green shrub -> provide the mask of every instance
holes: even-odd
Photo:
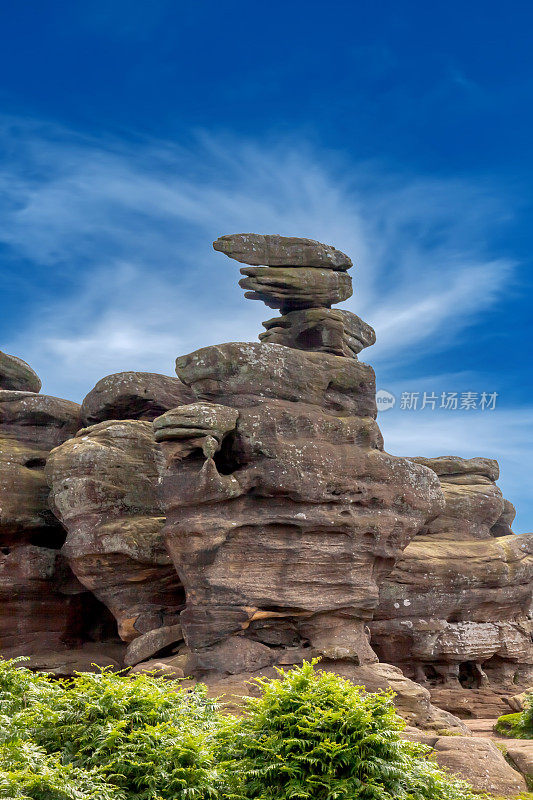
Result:
[[[529,693],[526,698],[525,709],[521,712],[503,715],[499,717],[494,727],[497,732],[501,734],[512,738],[527,739],[533,739],[533,693]]]
[[[29,742],[14,739],[7,743],[0,744],[0,797],[14,800],[125,800],[125,795],[114,788],[104,779],[99,770],[86,770],[63,764],[58,756],[48,756],[44,750]]]
[[[479,798],[465,782],[448,777],[426,757],[430,748],[400,739],[403,722],[394,711],[391,691],[370,694],[333,674],[316,672],[312,663],[304,663],[303,667],[287,672],[279,670],[279,679],[255,681],[262,689],[262,696],[246,702],[247,715],[229,722],[219,737],[222,757],[233,780],[233,797],[262,800],[395,800],[446,800]]]
[[[179,684],[144,675],[130,677],[106,671],[78,674],[70,680],[58,680],[43,674],[34,674],[18,661],[0,661],[0,798],[7,800],[284,800],[469,800],[475,796],[468,784],[448,777],[426,758],[429,748],[399,738],[403,723],[392,708],[392,692],[370,694],[333,674],[315,672],[312,663],[286,673],[274,681],[260,680],[262,698],[249,700],[247,717],[237,719],[223,716],[206,696],[204,686],[187,692]]]
[[[12,784],[21,779],[21,770],[27,777],[23,785],[28,797],[45,798],[126,798],[130,800],[173,800],[177,797],[205,799],[218,796],[220,788],[219,772],[214,759],[213,738],[217,717],[213,703],[206,698],[204,688],[200,687],[188,692],[179,686],[144,675],[129,677],[107,671],[78,674],[68,681],[54,681],[43,675],[35,675],[17,663],[3,662],[0,666],[0,704],[8,713],[0,717],[0,739],[4,747],[4,762],[10,778],[0,785],[0,797],[25,797],[25,793],[13,794]],[[68,794],[69,787],[60,795],[39,786],[44,776],[50,785],[71,781],[78,793]],[[28,752],[21,747],[21,737],[32,745]],[[24,763],[24,753],[33,756]],[[100,789],[105,779],[106,793]]]

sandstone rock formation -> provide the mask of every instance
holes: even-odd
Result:
[[[528,785],[522,773],[527,774],[527,757],[523,757],[519,772],[510,765],[496,743],[488,738],[460,736],[436,736],[429,734],[422,734],[418,731],[407,731],[402,735],[407,739],[423,743],[432,748],[432,756],[439,765],[456,775],[468,781],[481,793],[488,793],[491,797],[508,798],[523,797]],[[520,752],[525,754],[526,748],[522,748]]]
[[[263,343],[280,344],[296,349],[332,353],[339,356],[354,357],[363,349],[375,343],[375,331],[356,315],[346,310],[319,308],[310,308],[288,312],[283,316],[270,319],[262,324],[267,330],[258,337]]]
[[[513,515],[495,483],[498,476],[498,464],[488,459],[478,458],[466,460],[456,457],[412,460],[432,469],[439,477],[446,503],[444,511],[426,524],[408,546],[381,588],[380,603],[371,626],[373,643],[380,657],[402,667],[409,675],[436,687],[475,688],[494,685],[499,690],[530,683],[533,669],[532,627],[530,613],[533,573],[533,534],[512,535],[509,525]],[[443,703],[447,697],[440,691],[432,694]],[[485,695],[482,702],[490,703],[490,696]]]
[[[164,515],[157,498],[157,485],[161,463],[161,455],[153,437],[150,422],[139,420],[105,421],[82,430],[51,453],[47,466],[47,474],[52,490],[51,499],[55,510],[68,532],[63,551],[79,581],[107,606],[117,621],[119,634],[124,641],[128,642],[154,628],[177,624],[184,601],[182,588],[163,543],[161,531],[164,521]]]
[[[194,401],[194,395],[176,378],[152,373],[134,372],[123,372],[107,376],[99,381],[83,400],[81,408],[81,420],[83,425],[88,426],[108,420],[129,419],[137,419],[152,420],[166,411],[180,404]]]
[[[4,656],[44,653],[76,646],[93,637],[104,635],[105,620],[99,622],[100,611],[96,601],[75,578],[60,550],[65,533],[48,506],[48,486],[43,472],[50,450],[74,434],[79,424],[79,406],[71,402],[37,394],[42,384],[31,368],[20,359],[1,353],[0,358],[0,387],[0,408],[0,650]]]
[[[451,714],[486,716],[505,711],[505,700],[533,683],[532,624],[533,535],[513,535],[514,508],[497,488],[498,464],[487,458],[401,458],[386,454],[376,419],[374,372],[357,357],[376,340],[373,329],[350,311],[330,307],[351,295],[350,258],[334,248],[308,239],[240,233],[217,239],[215,249],[244,264],[241,285],[250,299],[260,299],[281,314],[265,322],[259,343],[228,343],[206,347],[176,359],[177,377],[127,371],[102,378],[81,405],[37,394],[41,381],[24,361],[0,352],[0,650],[3,655],[33,654],[33,666],[63,674],[96,663],[158,670],[166,676],[206,680],[210,693],[234,700],[249,691],[248,678],[319,655],[321,669],[335,671],[372,691],[392,686],[400,712],[411,724],[429,731],[437,759],[461,774],[474,752],[464,723]],[[516,791],[524,786],[492,746],[482,746],[478,785]],[[530,769],[531,753],[519,751],[514,757]],[[463,736],[442,737],[442,730]]]
[[[164,532],[171,557],[185,588],[187,604],[180,617],[184,637],[199,670],[244,673],[276,663],[295,663],[316,653],[341,662],[360,664],[376,661],[365,626],[378,602],[378,583],[426,519],[437,514],[443,502],[436,476],[424,466],[385,454],[376,421],[374,374],[370,367],[357,361],[356,352],[375,339],[369,326],[346,312],[328,312],[330,304],[351,295],[351,280],[345,272],[349,260],[331,248],[305,240],[239,235],[218,239],[214,247],[239,260],[265,266],[242,269],[247,278],[240,285],[253,289],[254,297],[282,309],[285,343],[233,343],[204,348],[177,360],[177,377],[194,392],[197,402],[169,411],[154,421],[155,436],[162,446],[167,465],[162,487],[167,519]],[[304,325],[319,331],[308,348],[301,337],[296,348],[289,346]]]
[[[119,635],[124,642],[132,643],[139,638],[144,639],[126,652],[128,665],[144,659],[171,643],[182,638],[179,617],[184,601],[183,589],[164,544],[162,534],[164,515],[158,493],[158,483],[163,460],[152,431],[151,420],[178,404],[191,402],[193,393],[176,378],[149,373],[126,372],[111,375],[100,380],[84,399],[81,408],[81,419],[89,425],[52,452],[47,465],[47,478],[51,487],[50,504],[68,532],[62,552],[81,583],[110,610],[117,622]],[[157,637],[145,636],[155,630],[160,631]]]

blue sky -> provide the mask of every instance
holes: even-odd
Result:
[[[213,342],[254,339],[271,312],[261,304],[242,300],[237,265],[211,250],[211,241],[221,234],[239,231],[275,232],[317,238],[347,251],[354,258],[354,296],[346,305],[376,327],[379,342],[363,355],[376,369],[378,386],[397,395],[397,405],[379,416],[388,451],[408,455],[485,455],[500,460],[502,490],[518,507],[516,531],[533,530],[531,490],[533,413],[531,370],[531,181],[533,169],[531,37],[533,6],[525,2],[277,2],[92,0],[88,3],[3,1],[0,59],[0,237],[2,306],[0,348],[29,360],[43,378],[45,392],[80,400],[103,374],[134,369],[172,373],[174,357]],[[433,393],[498,392],[495,410],[401,409],[401,392]]]

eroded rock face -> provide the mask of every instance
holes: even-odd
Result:
[[[156,491],[162,460],[162,456],[154,439],[150,422],[139,420],[111,420],[80,430],[76,436],[51,452],[46,469],[51,489],[52,506],[68,532],[63,551],[78,578],[111,612],[117,621],[120,637],[128,642],[155,628],[176,625],[184,603],[183,590],[164,545],[162,535],[164,516]]]
[[[52,650],[60,650],[83,642],[93,635],[98,610],[90,595],[76,579],[59,550],[64,539],[64,531],[50,510],[48,503],[49,490],[44,474],[44,467],[51,449],[73,435],[79,424],[79,406],[74,403],[17,389],[1,389],[0,394],[0,600],[2,607],[0,618],[0,650],[3,656],[32,655]],[[19,359],[1,353],[0,370],[3,385],[40,388],[40,382],[31,369]]]
[[[444,511],[428,523],[408,546],[381,588],[380,603],[371,626],[373,641],[380,656],[401,666],[420,680],[430,679],[435,684],[475,687],[510,683],[519,676],[527,680],[527,665],[533,665],[530,610],[533,573],[533,534],[505,535],[505,525],[513,516],[494,482],[499,475],[496,461],[478,458],[466,460],[454,456],[436,459],[412,459],[433,469],[439,476],[446,503]]]
[[[167,413],[153,423],[168,464],[162,485],[167,516],[165,531],[167,545],[187,593],[187,605],[181,617],[185,639],[196,655],[199,669],[231,671],[258,669],[276,661],[289,649],[301,657],[315,653],[359,663],[375,661],[364,626],[378,600],[377,579],[386,572],[429,514],[436,513],[442,501],[437,478],[425,468],[382,452],[382,439],[375,421],[374,377],[371,368],[352,359],[270,345],[233,343],[203,349],[177,360],[177,374],[197,395],[199,402]]]
[[[330,353],[353,358],[363,349],[374,344],[376,339],[374,330],[356,315],[346,310],[318,308],[291,311],[283,316],[266,321],[262,324],[267,330],[258,337],[263,343],[280,344],[297,349]]]
[[[32,542],[46,546],[58,531],[60,540],[63,533],[48,505],[48,487],[44,474],[44,466],[50,450],[74,434],[79,425],[79,406],[71,402],[29,392],[0,390],[0,532],[4,543]]]
[[[82,425],[89,426],[106,420],[135,419],[152,420],[175,406],[193,401],[194,397],[188,388],[176,378],[153,373],[137,372],[124,372],[112,374],[101,379],[83,400],[81,408]]]

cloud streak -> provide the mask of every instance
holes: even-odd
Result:
[[[1,204],[0,239],[6,253],[6,280],[20,280],[20,259],[32,262],[26,281],[29,294],[39,275],[39,291],[31,315],[32,323],[17,334],[3,330],[4,345],[30,358],[43,372],[49,389],[84,393],[93,377],[106,371],[137,367],[169,370],[177,353],[223,338],[255,338],[265,311],[241,301],[236,266],[211,250],[210,240],[225,232],[252,230],[307,236],[333,243],[353,255],[357,266],[354,272],[355,296],[347,305],[375,325],[379,338],[370,359],[385,369],[392,363],[403,366],[422,353],[452,344],[463,329],[496,300],[512,277],[513,263],[493,257],[479,244],[505,213],[486,186],[471,183],[387,175],[381,165],[355,164],[290,139],[251,144],[228,137],[198,136],[187,148],[168,142],[94,140],[48,126],[4,120],[0,134],[10,158],[0,169]]]

